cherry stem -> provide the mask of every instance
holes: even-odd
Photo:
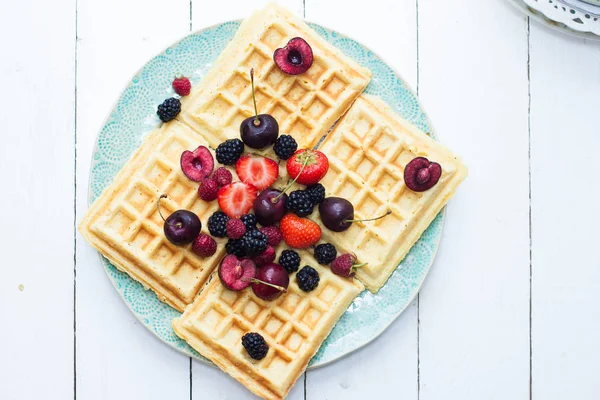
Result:
[[[162,214],[160,207],[160,205],[161,199],[166,198],[167,198],[167,195],[162,193],[158,199],[157,204],[157,210],[160,216],[163,220],[165,223],[166,221],[166,220]]]
[[[344,222],[359,222],[374,221],[383,218],[388,215],[392,213],[392,211],[388,210],[386,213],[380,216],[374,218],[366,219],[360,219],[344,220]]]
[[[307,156],[305,159],[303,164],[298,174],[291,183],[290,183],[282,190],[280,194],[273,198],[271,200],[273,204],[277,202],[282,195],[296,182],[301,174],[308,163],[310,157]]]
[[[253,101],[255,113],[255,121],[253,122],[255,126],[261,125],[260,124],[260,120],[259,122],[258,116],[256,100],[255,96],[254,79],[254,70],[255,69],[251,68],[250,73],[251,80],[252,94]]]
[[[262,281],[256,278],[252,278],[248,279],[249,278],[245,278],[241,280],[245,282],[250,282],[263,284],[274,288],[278,290],[283,292],[287,292],[287,289],[281,286],[280,286]]]

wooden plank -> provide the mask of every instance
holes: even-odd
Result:
[[[77,397],[84,399],[141,398],[147,399],[189,399],[190,383],[189,358],[180,354],[158,340],[138,322],[120,298],[107,277],[96,252],[78,235],[77,249]],[[146,61],[189,31],[189,4],[187,0],[163,1],[126,1],[110,0],[99,2],[88,0],[78,0],[78,40],[77,177],[77,214],[80,219],[87,208],[87,192],[89,168],[94,140],[106,116],[126,83]]]
[[[192,364],[192,399],[237,399],[256,398],[236,381],[215,367],[195,361]],[[192,0],[192,30],[194,31],[223,22],[236,19],[243,19],[249,16],[253,11],[262,7],[267,4],[267,0],[252,2],[240,0],[212,3],[208,8],[204,2],[197,0]],[[304,376],[301,376],[286,399],[292,400],[299,400],[304,399]],[[287,7],[298,15],[303,16],[303,0],[284,0],[277,2],[281,5]]]
[[[388,330],[372,343],[360,350],[330,365],[307,373],[307,399],[340,398],[356,399],[363,398],[389,398],[392,392],[394,398],[409,399],[417,399],[417,308],[415,301]],[[367,8],[364,3],[351,3],[339,0],[326,2],[314,0],[306,0],[306,18],[347,35],[367,46],[389,63],[415,89],[417,81],[417,53],[416,2],[412,0],[371,0]]]
[[[503,2],[488,2],[419,0],[419,31],[420,95],[442,141],[463,157],[471,173],[449,205],[441,246],[434,266],[421,292],[420,301],[420,400],[447,398],[474,399],[527,399],[529,394],[529,280],[528,99],[526,19]]]
[[[74,153],[75,1],[50,2],[33,0],[6,4],[0,15],[0,34],[3,38],[4,61],[0,64],[0,81],[5,94],[0,101],[3,144],[0,148],[0,177],[3,186],[0,207],[3,211],[2,264],[3,275],[0,281],[0,312],[4,320],[0,335],[0,396],[4,399],[66,398],[73,397],[73,317]],[[65,15],[60,24],[49,18],[50,14]]]
[[[531,67],[531,149],[532,205],[532,348],[533,352],[532,375],[533,399],[568,398],[589,399],[599,397],[600,385],[594,374],[600,347],[597,335],[600,329],[600,262],[596,253],[600,215],[597,211],[600,183],[594,175],[600,170],[600,160],[597,155],[600,142],[598,119],[598,107],[600,100],[600,44],[559,34],[532,22],[530,39]]]

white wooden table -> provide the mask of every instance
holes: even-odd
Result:
[[[600,399],[600,381],[597,376],[600,353],[600,262],[598,241],[600,181],[600,44],[563,35],[529,21],[502,0],[288,0],[280,2],[306,18],[354,37],[383,56],[417,90],[443,142],[465,158],[471,173],[449,206],[440,252],[418,299],[374,343],[330,365],[304,374],[292,391],[289,399],[540,399]],[[247,16],[261,1],[143,0],[7,0],[0,11],[2,104],[0,160],[2,232],[0,294],[0,399],[250,399],[248,391],[220,371],[185,357],[160,342],[136,321],[109,282],[97,256],[74,229],[87,207],[88,172],[95,135],[125,82],[152,56],[189,32],[223,21]]]

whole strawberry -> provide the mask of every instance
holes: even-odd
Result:
[[[331,263],[330,267],[332,272],[340,276],[347,277],[352,277],[355,275],[356,269],[367,264],[368,263],[356,264],[357,259],[355,254],[346,253],[339,256]]]
[[[172,85],[174,90],[177,94],[181,96],[188,96],[191,90],[191,83],[187,77],[178,77],[173,80],[173,81]]]
[[[196,238],[193,243],[192,247],[192,251],[196,254],[202,257],[209,257],[215,254],[217,247],[216,241],[210,236],[206,234],[200,233]]]
[[[286,214],[280,222],[280,229],[284,240],[289,247],[301,249],[312,246],[319,242],[321,235],[321,229],[316,223],[306,218],[301,218],[294,214]]]
[[[274,247],[278,246],[281,241],[282,241],[283,237],[281,232],[279,228],[275,225],[271,225],[267,226],[264,226],[259,228],[259,229],[263,234],[267,236],[268,240],[268,244]]]
[[[296,179],[297,182],[304,185],[313,185],[320,181],[326,174],[329,168],[329,163],[327,158],[324,153],[316,150],[300,149],[295,152],[287,161],[286,167],[288,173],[291,178]]]
[[[212,201],[216,199],[218,193],[219,187],[215,180],[211,178],[205,178],[200,184],[198,189],[198,193],[200,198],[206,201]]]

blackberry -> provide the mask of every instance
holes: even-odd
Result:
[[[232,254],[238,257],[245,257],[246,255],[246,251],[245,251],[242,243],[242,239],[230,239],[226,244],[225,248],[228,254]]]
[[[314,254],[315,258],[319,264],[323,265],[327,265],[331,263],[335,259],[337,255],[337,250],[332,244],[328,243],[323,243],[325,244],[320,244],[315,247]]]
[[[165,100],[164,99],[163,103],[158,106],[157,110],[157,114],[161,120],[161,121],[166,122],[173,120],[181,111],[181,104],[179,99],[175,98],[169,98]]]
[[[250,213],[242,216],[240,218],[244,224],[247,230],[255,229],[257,223],[255,215]]]
[[[230,218],[222,211],[217,211],[209,217],[207,225],[208,225],[208,229],[211,235],[217,237],[225,237],[227,234],[226,229],[226,225]]]
[[[263,337],[257,333],[252,332],[250,333],[246,333],[242,338],[242,344],[252,359],[259,360],[264,358],[268,352],[269,348]]]
[[[321,203],[324,199],[326,194],[325,193],[325,189],[323,185],[319,183],[310,186],[305,190],[309,196],[314,205]]]
[[[286,207],[288,210],[293,212],[300,217],[304,217],[312,213],[314,205],[308,193],[302,190],[298,190],[291,192],[286,203]]]
[[[297,282],[300,289],[306,292],[309,292],[313,290],[318,286],[319,282],[319,275],[317,271],[313,268],[307,265],[306,264],[296,275]]]
[[[254,228],[247,231],[241,239],[243,248],[247,255],[256,255],[262,252],[267,248],[268,244],[268,239],[266,235],[265,235],[257,229]]]
[[[299,267],[300,263],[300,257],[296,251],[290,250],[283,250],[279,258],[279,264],[285,268],[288,273],[292,273],[297,271]]]
[[[237,161],[244,151],[244,145],[242,141],[238,139],[229,139],[219,145],[216,150],[216,157],[218,162],[225,165],[234,165]]]
[[[298,146],[296,141],[294,140],[292,136],[288,135],[280,135],[277,139],[274,145],[273,149],[279,159],[286,160],[291,157],[296,150]]]

